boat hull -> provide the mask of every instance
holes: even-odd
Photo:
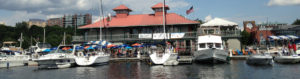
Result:
[[[89,66],[99,64],[105,63],[109,62],[110,56],[108,55],[101,56],[97,55],[97,56],[83,57],[79,57],[75,58],[76,64],[80,66]]]
[[[275,62],[280,63],[296,63],[300,61],[300,56],[276,56],[274,59]]]
[[[179,63],[177,60],[178,54],[176,53],[164,53],[160,55],[161,54],[154,53],[150,55],[150,58],[153,64],[160,65],[178,65]]]
[[[251,56],[247,58],[246,62],[247,64],[260,65],[271,65],[272,63],[272,56],[267,56],[261,55],[263,56],[259,55],[257,56]]]
[[[71,67],[75,65],[75,59],[71,58],[66,58],[62,59],[49,59],[37,60],[33,60],[38,63],[40,69],[41,68],[67,68]]]
[[[200,63],[213,63],[211,64],[218,63],[228,63],[227,56],[228,58],[228,52],[224,51],[226,50],[214,49],[203,49],[205,50],[200,50],[195,52],[194,55],[194,61]]]

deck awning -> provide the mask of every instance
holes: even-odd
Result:
[[[277,40],[281,38],[277,36],[276,36],[268,36],[268,38],[272,40]]]
[[[284,40],[289,39],[289,37],[282,35],[281,35],[277,37],[279,37],[279,38]]]
[[[291,40],[298,39],[300,37],[293,35],[281,35],[277,36],[269,36],[267,37],[271,40]]]
[[[298,39],[299,37],[292,35],[288,35],[286,36],[290,38],[288,39]]]

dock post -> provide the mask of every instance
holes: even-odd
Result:
[[[7,64],[7,69],[9,69],[9,62],[7,62],[7,63],[6,66]]]

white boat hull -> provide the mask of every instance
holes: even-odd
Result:
[[[248,57],[246,61],[247,64],[260,65],[271,65],[272,63],[272,56],[268,55],[254,55],[249,57]]]
[[[41,68],[67,68],[72,67],[75,63],[75,59],[71,58],[64,58],[60,59],[44,59],[38,60],[40,59],[34,60],[34,61],[38,63],[40,69]]]
[[[300,56],[276,56],[274,59],[275,62],[282,63],[296,63],[300,61]]]
[[[11,67],[22,66],[26,65],[26,62],[27,64],[30,58],[29,56],[25,55],[16,55],[18,56],[13,56],[1,57],[0,60],[0,68],[5,67]]]
[[[109,62],[110,56],[109,55],[105,55],[101,56],[97,55],[96,56],[92,56],[86,57],[85,56],[77,57],[75,59],[77,65],[82,66],[89,66],[97,64],[105,63]]]
[[[176,53],[168,53],[158,54],[154,52],[154,54],[153,52],[150,56],[150,58],[153,64],[160,65],[178,65],[179,63],[177,60],[178,54]]]
[[[214,63],[212,64],[217,63],[228,63],[227,56],[228,58],[228,54],[225,50],[215,49],[203,49],[205,50],[200,50],[195,52],[194,55],[194,60],[195,62],[204,63]]]

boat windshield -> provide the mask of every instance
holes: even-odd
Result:
[[[38,47],[43,48],[51,48],[51,45],[48,43],[40,43],[39,42]]]
[[[215,47],[217,48],[221,48],[221,43],[215,43]]]

